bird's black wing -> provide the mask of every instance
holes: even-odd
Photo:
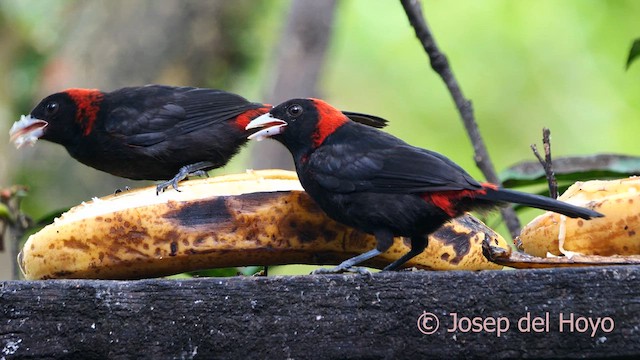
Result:
[[[414,147],[393,138],[394,141],[369,141],[364,137],[362,140],[324,145],[317,149],[309,160],[308,173],[318,184],[328,190],[344,193],[366,191],[390,193],[419,193],[435,191],[477,189],[482,186],[461,168],[446,157],[431,151]]]
[[[159,86],[152,88],[148,87],[140,88],[147,91],[138,93],[128,94],[131,99],[122,101],[122,105],[110,112],[106,121],[106,129],[109,133],[124,138],[129,145],[148,147],[164,141],[169,137],[179,136],[203,129],[215,123],[235,118],[248,110],[260,108],[265,105],[253,103],[238,95],[219,90],[196,88],[178,88]]]
[[[385,151],[384,164],[382,170],[377,173],[372,181],[377,189],[385,188],[396,189],[402,192],[421,192],[455,190],[472,190],[481,188],[481,185],[459,166],[439,153],[407,145],[401,145]]]

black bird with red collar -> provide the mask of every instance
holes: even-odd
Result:
[[[427,236],[449,220],[471,210],[490,209],[502,203],[511,202],[556,212],[567,216],[587,219],[604,216],[597,212],[545,197],[501,188],[489,183],[479,183],[460,167],[441,154],[412,146],[397,138],[382,131],[353,122],[340,111],[319,99],[292,99],[277,106],[249,123],[247,129],[262,129],[252,134],[249,138],[261,140],[270,136],[283,144],[292,154],[300,181],[305,190],[330,217],[337,221],[367,233],[375,235],[377,242],[376,248],[347,260],[334,268],[319,272],[338,272],[350,270],[355,266],[384,252],[392,245],[394,236],[408,237],[411,241],[411,250],[384,270],[396,270],[427,247]]]
[[[33,144],[40,138],[63,145],[72,157],[84,164],[117,176],[138,180],[168,180],[156,186],[159,193],[172,185],[176,190],[180,181],[191,174],[201,174],[205,171],[223,166],[247,141],[246,125],[254,118],[269,111],[270,105],[252,102],[238,95],[220,90],[189,87],[177,87],[158,85],[148,85],[140,87],[129,87],[107,92],[91,89],[71,89],[51,95],[42,100],[29,114],[14,124],[10,132],[11,140],[19,147],[25,144]],[[348,113],[356,120],[374,126],[384,126],[386,121],[377,117],[355,113]]]

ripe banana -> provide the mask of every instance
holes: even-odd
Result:
[[[559,199],[572,204],[591,208],[605,215],[605,217],[587,221],[580,219],[573,219],[556,213],[548,212],[537,217],[524,227],[519,237],[519,246],[524,252],[535,256],[544,257],[548,254],[558,255],[563,254],[569,256],[576,255],[598,255],[602,256],[623,255],[640,255],[640,178],[635,177],[625,179],[605,181],[596,180],[585,182],[578,182],[570,187]]]
[[[156,196],[155,186],[120,193],[78,205],[28,239],[18,259],[26,279],[77,278],[130,279],[160,276],[207,268],[301,263],[314,264],[334,264],[375,247],[375,238],[330,220],[303,190],[294,171],[264,170],[181,182],[180,191],[169,191]],[[466,215],[447,224],[431,236],[428,248],[405,265],[425,269],[498,269],[502,267],[488,261],[482,254],[482,242],[486,239],[496,246],[508,246],[504,239],[473,217]],[[409,250],[409,244],[398,238],[392,248],[365,265],[380,268],[397,259]]]

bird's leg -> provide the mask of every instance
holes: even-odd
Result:
[[[359,255],[346,260],[338,265],[332,268],[320,268],[313,271],[312,274],[331,274],[347,272],[352,272],[362,274],[369,274],[369,271],[363,267],[359,267],[355,266],[359,263],[363,262],[380,254],[383,252],[376,248]]]
[[[429,242],[427,236],[415,236],[411,238],[411,247],[410,251],[405,254],[400,258],[384,268],[383,271],[392,271],[397,269],[411,259],[416,256],[423,252]]]
[[[361,274],[370,274],[369,271],[362,267],[357,267],[357,265],[387,251],[393,243],[393,234],[387,230],[383,230],[374,233],[377,241],[376,248],[346,260],[337,266],[332,268],[321,268],[316,270],[311,274],[326,274],[331,273],[354,272]]]
[[[177,191],[181,191],[178,188],[178,183],[187,177],[192,175],[197,176],[201,176],[206,175],[206,169],[210,169],[215,168],[217,164],[207,161],[203,161],[181,167],[178,173],[170,180],[164,182],[157,185],[156,192],[158,194],[166,189],[171,186]]]

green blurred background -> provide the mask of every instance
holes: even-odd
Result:
[[[0,0],[0,135],[0,187],[21,183],[30,186],[29,196],[23,201],[23,211],[36,218],[95,196],[108,195],[118,188],[143,186],[147,183],[115,178],[71,160],[63,147],[42,141],[32,148],[17,150],[8,142],[9,126],[47,94],[71,87],[89,87],[107,90],[146,83],[216,87],[235,92],[256,101],[264,101],[277,54],[277,47],[291,2],[279,0],[265,1],[29,0]],[[424,12],[439,45],[446,54],[466,96],[472,100],[480,129],[498,172],[516,162],[533,159],[529,144],[541,142],[541,128],[551,128],[553,156],[611,153],[639,154],[637,135],[640,131],[640,63],[625,71],[626,58],[633,39],[640,37],[640,1],[531,0],[453,1],[424,0]],[[390,120],[388,131],[412,144],[442,152],[480,179],[470,143],[444,84],[431,69],[426,56],[406,18],[399,1],[338,0],[328,53],[320,77],[319,94],[337,107],[379,115]],[[214,173],[242,172],[249,164],[252,150],[263,144],[252,144],[225,168]]]

